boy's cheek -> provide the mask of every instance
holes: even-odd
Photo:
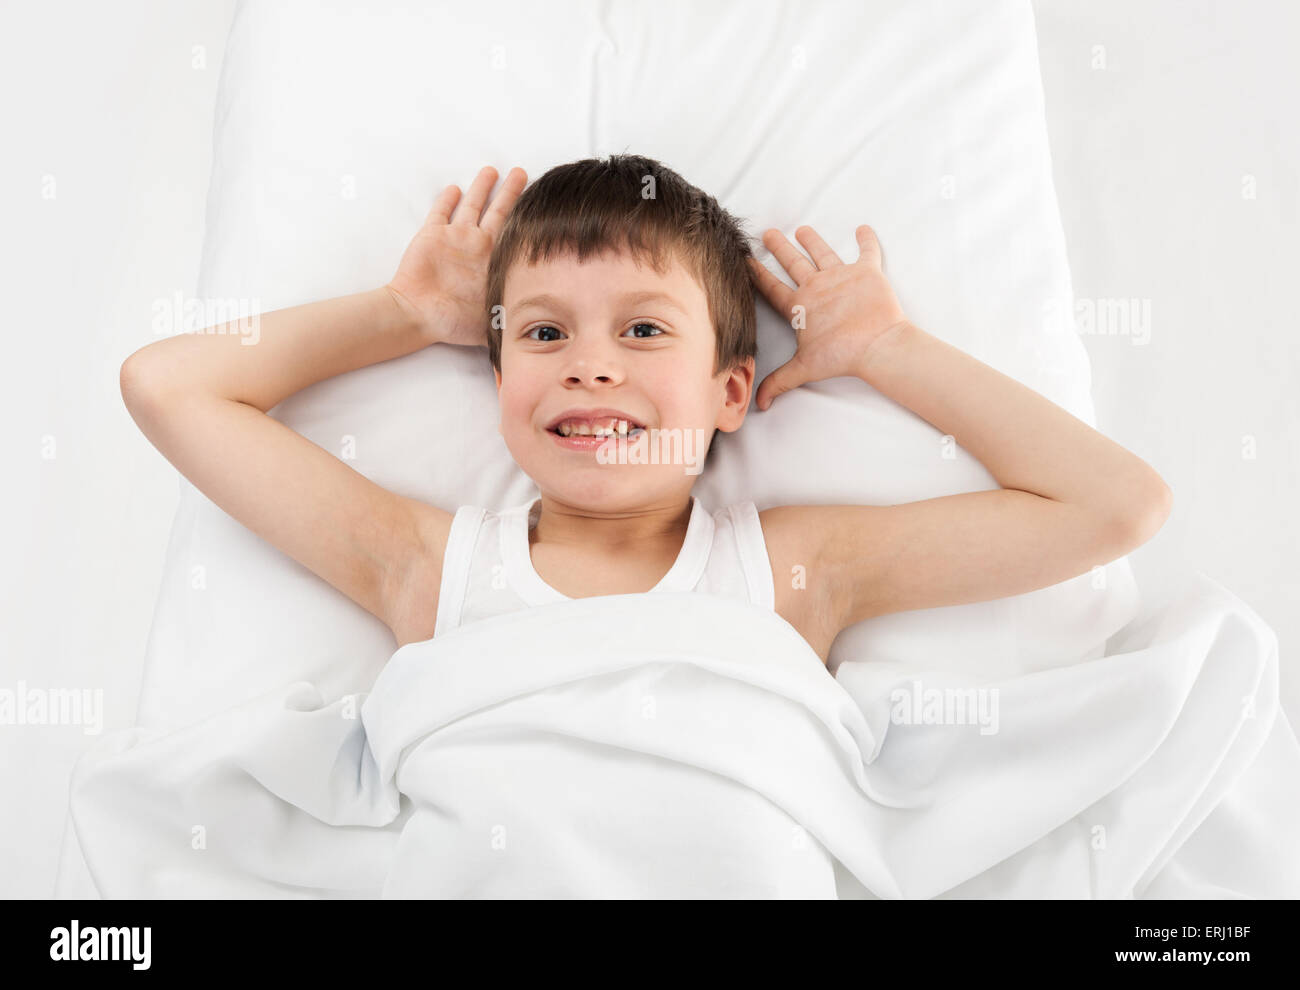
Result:
[[[522,397],[508,386],[499,392],[499,402],[500,416],[503,429],[508,428],[511,423],[517,424],[522,420],[527,421],[527,411]]]

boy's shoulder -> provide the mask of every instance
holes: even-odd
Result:
[[[805,553],[810,553],[815,549],[819,549],[826,536],[833,530],[835,519],[833,512],[828,511],[847,507],[835,506],[821,506],[798,504],[786,504],[758,510],[758,516],[764,531],[765,539],[773,539],[786,544],[793,544],[793,549],[803,549]]]
[[[830,519],[817,506],[797,505],[781,505],[759,510],[757,514],[778,586],[783,573],[787,578],[793,573],[796,578],[809,576],[815,566],[821,563],[827,538],[830,532]]]

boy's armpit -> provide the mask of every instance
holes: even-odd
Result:
[[[454,514],[415,499],[403,498],[402,502],[407,512],[412,516],[414,537],[402,559],[391,562],[388,572],[385,591],[386,620],[399,646],[431,639],[435,631],[444,558]]]
[[[796,629],[809,643],[824,663],[828,662],[830,648],[841,627],[836,624],[836,610],[832,599],[833,589],[824,565],[824,537],[808,506],[779,506],[760,511],[759,517],[772,571],[776,612]]]

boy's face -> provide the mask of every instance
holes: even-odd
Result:
[[[666,276],[622,253],[609,252],[579,263],[573,253],[534,265],[518,263],[510,269],[505,286],[500,371],[496,371],[500,408],[500,431],[515,461],[544,493],[570,504],[605,512],[627,511],[682,497],[698,477],[714,428],[729,432],[739,429],[749,402],[754,371],[752,358],[743,367],[713,376],[716,343],[704,290],[675,258]],[[593,410],[616,409],[647,429],[640,437],[627,439],[625,463],[603,463],[594,444],[575,450],[583,441],[565,441],[549,428],[558,416],[572,409]],[[617,440],[605,443],[606,453],[617,453]]]

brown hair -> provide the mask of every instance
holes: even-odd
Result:
[[[490,319],[496,307],[503,304],[505,277],[512,264],[526,257],[529,265],[575,250],[579,262],[609,250],[631,252],[639,261],[647,261],[663,275],[676,257],[704,288],[716,339],[714,375],[734,368],[757,354],[755,292],[746,260],[753,255],[742,222],[705,193],[659,162],[639,155],[615,154],[603,159],[591,158],[553,167],[528,187],[515,203],[494,246],[488,268],[486,292],[489,357],[494,368],[500,370],[502,322]]]

